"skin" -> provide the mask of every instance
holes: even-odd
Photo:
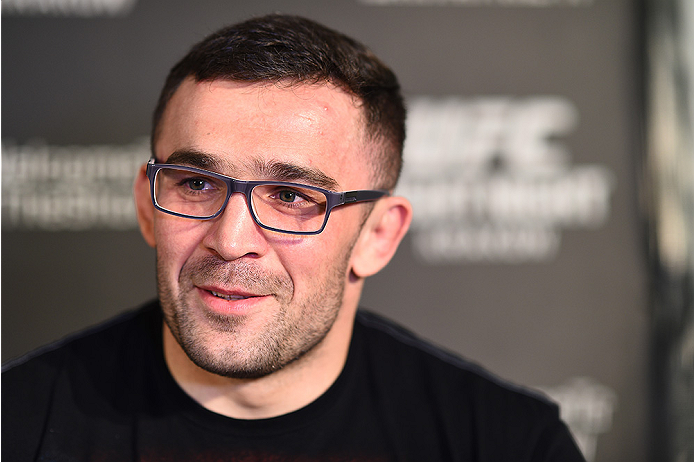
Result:
[[[317,399],[335,380],[345,364],[355,313],[365,278],[387,265],[409,225],[412,209],[404,198],[389,197],[372,204],[356,204],[335,208],[323,233],[313,236],[295,236],[264,230],[254,223],[242,195],[234,194],[222,215],[213,220],[199,221],[176,217],[153,210],[143,167],[136,180],[135,193],[139,220],[144,239],[157,250],[157,281],[164,315],[164,356],[173,377],[191,397],[210,410],[235,418],[268,418],[296,410]],[[196,83],[189,78],[179,87],[166,108],[155,148],[156,161],[198,166],[240,179],[273,179],[311,184],[339,191],[373,188],[368,160],[378,146],[364,140],[360,109],[354,98],[330,84],[283,86],[222,81]]]

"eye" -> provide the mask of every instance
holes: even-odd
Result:
[[[289,203],[293,203],[303,199],[294,191],[290,190],[282,190],[277,193],[277,196],[281,201]]]
[[[201,178],[188,179],[187,184],[190,189],[198,191],[206,189],[207,181]]]

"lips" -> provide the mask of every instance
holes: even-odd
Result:
[[[245,300],[252,298],[263,297],[263,294],[254,293],[241,289],[236,288],[230,289],[224,289],[220,287],[199,285],[197,288],[202,291],[207,293],[214,297],[222,300],[231,301]]]
[[[238,288],[222,288],[219,286],[195,286],[198,296],[203,303],[201,307],[204,312],[225,316],[234,316],[247,315],[257,310],[265,304],[268,298],[266,295],[249,292]]]

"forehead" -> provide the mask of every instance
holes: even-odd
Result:
[[[167,160],[172,153],[183,152],[203,153],[212,161],[213,169],[241,178],[253,176],[258,170],[257,166],[280,163],[320,172],[333,178],[343,187],[367,187],[368,170],[366,166],[367,146],[364,135],[362,111],[353,97],[337,87],[327,84],[301,84],[289,86],[228,81],[196,82],[187,78],[176,91],[165,110],[155,148],[158,160]]]

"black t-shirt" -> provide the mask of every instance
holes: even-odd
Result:
[[[9,364],[2,376],[2,457],[7,461],[241,461],[364,461],[571,461],[583,460],[565,425],[559,420],[557,407],[538,396],[493,377],[480,368],[420,340],[402,328],[375,315],[359,311],[345,368],[334,384],[314,402],[294,412],[274,418],[255,420],[232,419],[206,410],[180,389],[170,374],[163,359],[161,331],[162,319],[159,306],[156,302]]]

